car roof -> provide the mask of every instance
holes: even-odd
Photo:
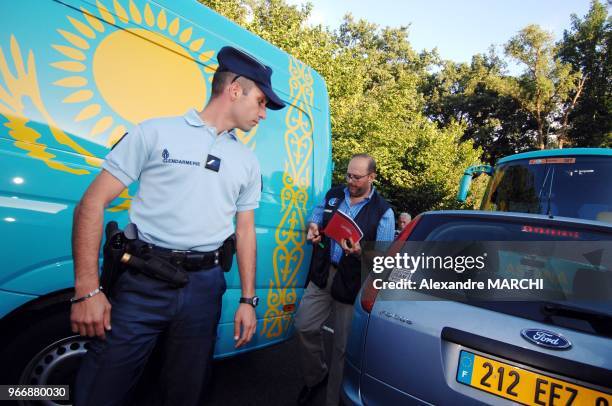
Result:
[[[511,161],[523,159],[534,159],[550,157],[571,156],[589,156],[587,155],[596,156],[612,156],[612,149],[608,148],[569,148],[565,149],[558,149],[542,150],[526,152],[508,156],[500,159],[497,163],[498,164],[506,163]]]

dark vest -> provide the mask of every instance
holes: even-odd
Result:
[[[332,297],[342,303],[353,304],[361,286],[361,259],[353,255],[343,255],[338,265],[338,270],[333,280],[331,290]],[[376,241],[376,237],[378,225],[383,215],[391,207],[387,203],[375,190],[370,200],[362,207],[354,220],[365,235],[360,242],[369,242]],[[331,240],[322,233],[322,247],[318,244],[314,244],[308,279],[324,290],[326,286],[331,262],[330,254],[331,246]],[[340,186],[331,189],[326,193],[322,225],[319,230],[323,230],[333,215],[337,211],[340,204],[345,198],[344,190],[345,186]]]

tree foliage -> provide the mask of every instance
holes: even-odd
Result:
[[[506,55],[524,65],[524,71],[519,77],[499,76],[490,81],[490,86],[501,94],[509,96],[518,102],[521,108],[535,119],[537,128],[537,145],[541,150],[547,147],[551,130],[559,129],[558,137],[564,133],[564,128],[558,128],[558,119],[574,106],[570,103],[570,93],[575,94],[582,82],[583,76],[581,72],[573,69],[570,64],[562,62],[557,55],[557,48],[554,43],[552,34],[535,25],[529,25],[523,29],[505,45]]]
[[[475,146],[483,149],[482,159],[492,165],[500,158],[507,155],[531,149],[531,144],[536,128],[535,121],[523,110],[515,99],[494,89],[490,84],[503,74],[505,63],[491,49],[488,55],[479,54],[474,56],[470,64],[445,61],[440,63],[441,69],[429,77],[422,90],[427,100],[425,113],[441,127],[446,127],[454,121],[466,126],[461,140],[472,140]]]
[[[560,58],[582,72],[585,78],[584,88],[575,108],[569,115],[570,126],[568,136],[569,143],[576,146],[591,146],[612,147],[612,53],[610,48],[612,43],[612,20],[608,15],[606,6],[598,1],[592,1],[589,11],[583,19],[575,15],[571,15],[572,25],[571,30],[565,30],[563,39],[560,44]]]
[[[523,73],[518,78],[507,74],[505,60],[492,49],[485,55],[475,55],[469,64],[441,60],[435,51],[417,53],[410,44],[408,27],[382,27],[364,20],[355,20],[349,13],[337,30],[307,23],[313,6],[293,6],[282,0],[199,0],[208,6],[301,60],[319,72],[326,82],[330,99],[333,154],[335,164],[334,183],[342,183],[349,159],[355,153],[367,152],[374,156],[378,165],[377,186],[398,210],[416,213],[427,210],[459,207],[454,199],[463,170],[484,160],[492,164],[502,156],[546,146],[579,145],[583,146],[604,145],[610,140],[610,23],[605,6],[594,0],[585,19],[572,16],[572,28],[561,43],[555,44],[550,34],[535,25],[525,27],[505,45],[505,56],[524,65]],[[479,179],[472,188],[473,194],[466,207],[477,206],[484,189],[485,180]]]
[[[528,26],[507,42],[505,49],[507,58],[519,62],[524,68],[523,74],[517,77],[506,74],[506,61],[491,50],[488,55],[474,55],[471,64],[460,64],[450,61],[438,62],[438,71],[433,73],[422,90],[426,100],[426,115],[443,127],[454,119],[467,125],[462,139],[470,139],[483,150],[482,159],[492,164],[502,156],[539,148],[545,143],[549,147],[579,146],[584,147],[611,146],[612,114],[611,88],[612,54],[609,49],[612,36],[612,25],[605,4],[592,0],[590,12],[582,19],[572,15],[572,30],[566,30],[563,41],[553,44],[551,36],[536,26]]]

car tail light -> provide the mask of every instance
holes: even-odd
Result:
[[[364,311],[370,313],[376,300],[379,290],[374,287],[373,282],[374,278],[371,272],[366,279],[361,294],[361,305]],[[388,256],[393,256],[400,250],[404,243],[409,237],[422,217],[419,215],[412,220],[401,232],[386,254]]]

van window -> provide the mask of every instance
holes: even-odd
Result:
[[[612,158],[605,156],[578,156],[568,157],[517,160],[501,165],[497,168],[482,204],[482,210],[535,213],[604,221],[612,221]]]

